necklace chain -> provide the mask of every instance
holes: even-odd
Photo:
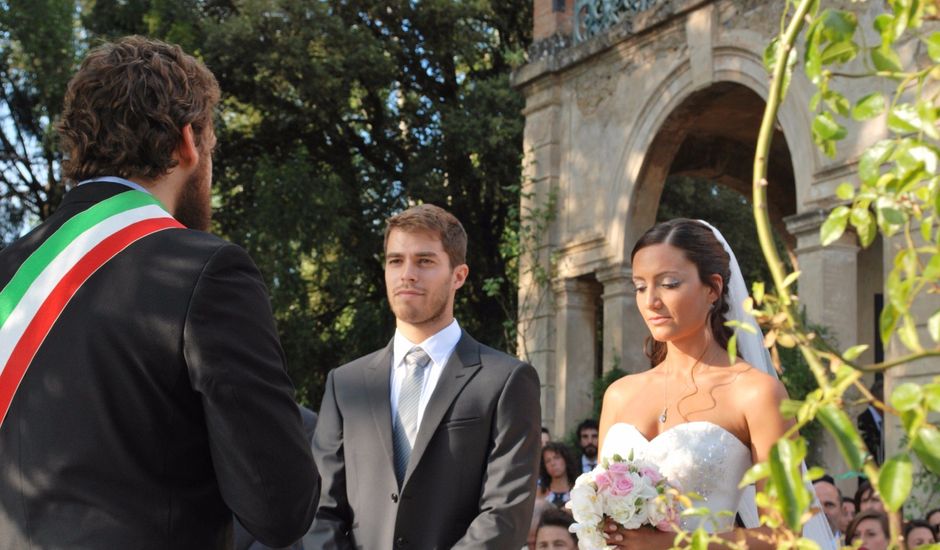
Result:
[[[663,399],[664,405],[660,415],[659,415],[658,419],[661,424],[665,424],[668,418],[668,407],[669,403],[668,398],[668,375],[664,371],[663,395],[664,395]],[[701,361],[708,349],[707,345],[690,369],[690,373]],[[683,389],[688,388],[687,382]]]

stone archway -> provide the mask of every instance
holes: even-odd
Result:
[[[538,369],[543,382],[543,418],[555,434],[566,432],[591,411],[594,362],[582,358],[596,356],[596,312],[590,306],[600,300],[603,312],[602,363],[605,372],[615,366],[634,371],[649,364],[641,349],[646,326],[636,313],[628,254],[639,235],[653,224],[665,180],[671,174],[707,176],[750,196],[750,163],[769,78],[761,60],[764,47],[778,30],[781,4],[748,0],[654,0],[649,8],[582,43],[571,43],[569,20],[574,0],[535,0],[536,43],[530,51],[530,62],[515,72],[513,82],[526,97],[524,212],[555,200],[558,212],[552,224],[536,238],[535,253],[524,260],[519,303],[537,305],[520,311],[520,348]],[[840,342],[867,342],[868,297],[880,284],[881,264],[874,254],[860,255],[851,234],[832,247],[820,248],[817,235],[838,184],[852,174],[852,149],[837,159],[824,158],[812,144],[807,106],[814,88],[795,74],[778,117],[770,177],[773,224],[801,265],[800,294],[811,320],[831,327]],[[535,263],[554,275],[548,289],[527,282],[525,262]]]

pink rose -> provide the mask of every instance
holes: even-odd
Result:
[[[633,481],[627,476],[614,479],[610,491],[613,496],[624,496],[628,495],[633,491],[634,485]]]
[[[629,467],[627,464],[620,462],[611,462],[608,468],[608,472],[612,478],[616,479],[621,477],[629,473]]]
[[[598,491],[603,490],[610,486],[612,482],[611,478],[607,472],[601,472],[595,476],[594,480],[598,487]]]
[[[659,483],[663,478],[659,472],[652,468],[643,468],[640,472],[642,476],[647,478],[655,485]]]
[[[672,528],[669,522],[670,521],[663,519],[665,520],[660,521],[656,526],[657,529],[664,532],[671,532]]]

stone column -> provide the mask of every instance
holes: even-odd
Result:
[[[801,305],[805,306],[809,322],[825,326],[842,350],[859,342],[858,311],[858,258],[859,248],[854,234],[847,232],[836,242],[824,247],[820,244],[819,231],[829,212],[825,210],[816,210],[787,217],[785,221],[788,231],[797,238],[796,253],[801,273],[798,290]]]
[[[649,360],[644,353],[643,347],[648,331],[644,321],[638,311],[632,281],[632,271],[629,266],[620,264],[596,271],[597,279],[603,286],[603,370],[606,374],[615,367],[630,373],[638,372],[649,367]]]
[[[521,88],[526,97],[526,106],[523,112],[526,118],[523,142],[523,188],[520,199],[520,210],[524,216],[534,215],[536,220],[525,220],[530,230],[523,230],[520,235],[517,354],[537,369],[542,385],[541,399],[543,426],[550,427],[555,424],[555,316],[550,275],[553,271],[552,252],[557,246],[558,222],[552,222],[539,233],[534,228],[542,228],[545,214],[556,214],[549,209],[558,193],[560,173],[560,116],[561,104],[559,87],[555,79],[544,78],[526,84]]]
[[[556,327],[555,378],[555,415],[553,433],[554,439],[561,439],[565,433],[591,414],[593,406],[593,382],[595,375],[595,347],[596,293],[592,284],[576,279],[564,279],[555,282]]]
[[[533,0],[533,42],[545,39],[557,34],[570,35],[574,0]]]
[[[813,210],[785,218],[787,230],[797,239],[796,255],[801,273],[798,285],[799,304],[805,307],[809,322],[825,327],[841,351],[859,342],[858,311],[858,248],[854,234],[846,233],[836,242],[824,247],[820,244],[819,231],[829,212],[825,210]],[[835,477],[847,472],[848,468],[831,438],[826,434],[818,454],[826,471]],[[850,489],[852,483],[839,481],[843,491]],[[849,415],[853,417],[860,411],[848,410]]]

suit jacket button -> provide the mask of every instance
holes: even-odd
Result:
[[[408,545],[408,541],[406,538],[402,537],[398,537],[395,542],[396,549],[397,548],[403,548]]]
[[[397,493],[392,493],[391,495],[391,499],[393,503],[397,503],[399,499],[399,497]]]

